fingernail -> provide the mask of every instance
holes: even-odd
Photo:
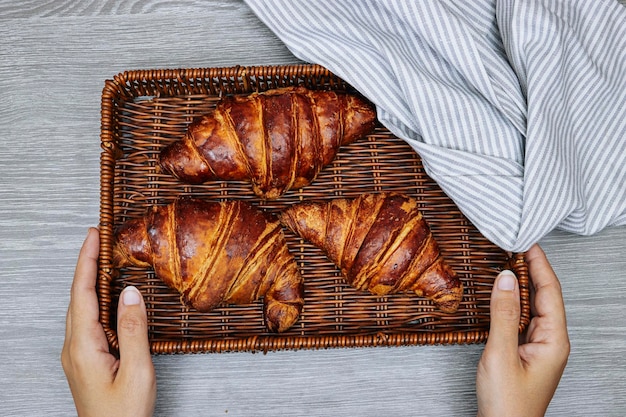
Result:
[[[127,306],[140,304],[141,296],[138,289],[133,286],[128,286],[122,291],[122,296],[123,304]]]
[[[87,241],[91,235],[93,227],[89,227],[85,236],[84,242],[85,241]]]
[[[499,290],[508,291],[514,291],[516,283],[515,284],[516,278],[513,272],[509,270],[504,270],[499,273],[498,279],[498,283],[497,285]]]

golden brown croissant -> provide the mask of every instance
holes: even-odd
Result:
[[[211,202],[189,198],[180,198],[170,205],[155,207],[144,216],[124,223],[116,232],[116,242],[113,253],[114,267],[133,265],[143,267],[153,267],[157,276],[166,284],[180,293],[183,302],[202,312],[208,311],[222,303],[241,304],[250,303],[263,296],[265,322],[268,329],[275,332],[285,331],[297,321],[303,306],[303,281],[293,256],[289,253],[280,223],[276,218],[241,201]]]
[[[439,249],[427,223],[418,209],[416,201],[406,195],[393,193],[366,194],[354,199],[335,199],[324,202],[302,202],[286,209],[279,215],[282,223],[303,238],[325,251],[328,256],[340,269],[349,284],[358,290],[367,290],[376,295],[410,291],[430,299],[444,312],[453,312],[457,310],[461,300],[463,291],[462,283],[440,255]]]
[[[323,167],[329,164],[335,157],[341,145],[350,143],[371,131],[375,123],[376,115],[372,105],[356,96],[334,91],[314,91],[301,87],[287,87],[244,96],[233,96],[222,99],[213,112],[197,119],[188,128],[184,137],[170,145],[161,152],[160,163],[163,168],[184,182],[198,184],[213,179],[245,181],[251,182],[255,193],[265,199],[275,199],[289,190],[300,188],[311,183]]]

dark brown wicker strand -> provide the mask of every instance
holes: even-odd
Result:
[[[381,126],[365,138],[342,148],[334,162],[323,170],[311,186],[291,191],[276,201],[263,201],[256,198],[248,183],[217,181],[192,186],[177,181],[160,170],[157,161],[160,150],[180,137],[194,118],[212,110],[221,96],[246,93],[293,85],[303,85],[313,89],[353,90],[343,81],[321,67],[313,65],[146,70],[124,72],[105,82],[102,95],[100,217],[101,239],[98,286],[100,319],[112,349],[118,350],[115,315],[119,293],[127,285],[135,285],[143,292],[147,304],[151,345],[153,353],[186,353],[239,351],[262,352],[289,349],[319,349],[349,347],[482,343],[486,340],[489,326],[489,298],[494,278],[501,269],[511,268],[520,280],[522,317],[519,330],[524,331],[530,320],[528,269],[522,254],[508,254],[487,241],[425,172],[419,157],[408,145]],[[464,299],[456,314],[443,314],[425,299],[403,294],[380,297],[354,290],[345,284],[337,269],[319,250],[286,230],[287,240],[305,279],[305,306],[300,320],[284,334],[268,334],[263,323],[261,302],[243,306],[224,305],[204,315],[182,305],[178,294],[164,286],[151,270],[137,268],[113,269],[111,264],[114,227],[126,220],[141,215],[152,205],[169,203],[180,195],[192,195],[210,200],[245,199],[267,211],[276,212],[291,204],[305,200],[355,197],[363,192],[402,191],[416,198],[447,260],[457,272],[465,285]]]

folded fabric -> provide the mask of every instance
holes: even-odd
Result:
[[[307,62],[320,64],[347,81],[375,104],[382,124],[413,147],[422,159],[428,174],[435,180],[483,235],[505,250],[524,251],[555,228],[583,235],[595,233],[610,225],[626,225],[626,8],[614,0],[475,0],[471,1],[329,0],[245,0],[257,15],[287,46],[295,56]]]

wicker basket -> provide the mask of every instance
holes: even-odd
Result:
[[[199,185],[185,185],[160,170],[157,162],[160,149],[181,137],[194,118],[211,110],[222,95],[241,94],[292,85],[304,85],[312,89],[352,90],[349,85],[320,66],[247,67],[140,71],[125,72],[106,82],[102,94],[101,216],[100,220],[101,240],[98,290],[101,321],[112,349],[117,350],[116,313],[119,293],[127,285],[136,285],[143,294],[147,304],[151,348],[154,353],[220,352],[231,351],[264,351],[287,349],[467,343],[484,342],[489,326],[489,299],[494,277],[505,267],[513,269],[520,280],[522,316],[520,331],[529,323],[528,271],[522,254],[509,255],[486,240],[424,171],[419,156],[405,143],[380,126],[365,138],[342,148],[334,162],[323,170],[312,185],[293,191],[274,201],[260,201],[247,183],[214,181]],[[178,294],[164,285],[151,270],[129,267],[119,271],[112,268],[113,227],[131,218],[142,215],[149,206],[169,203],[181,195],[192,195],[210,200],[245,199],[267,211],[275,211],[301,200],[353,197],[365,192],[399,191],[415,196],[439,244],[443,255],[459,275],[465,286],[463,302],[456,314],[443,314],[426,299],[408,295],[376,296],[354,290],[345,284],[337,269],[321,251],[286,230],[288,244],[300,267],[305,281],[305,306],[300,319],[291,329],[280,335],[268,333],[264,327],[261,301],[245,306],[224,305],[209,313],[201,314],[182,305]]]

